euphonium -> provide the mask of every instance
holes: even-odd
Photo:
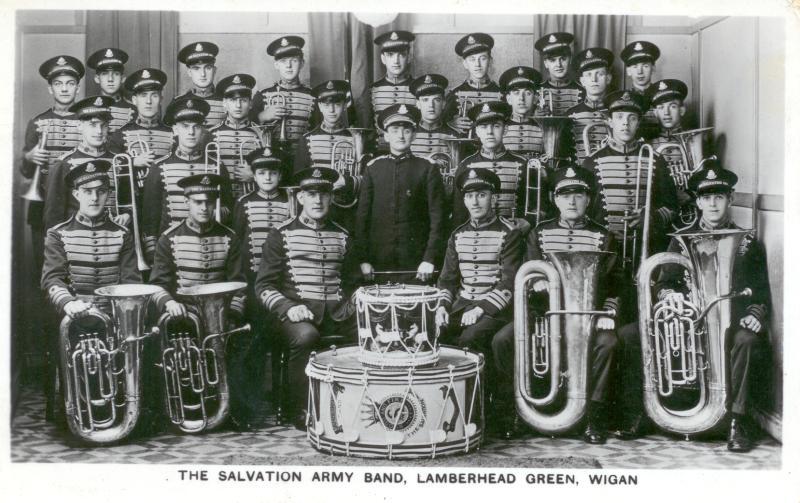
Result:
[[[106,444],[116,442],[127,437],[136,425],[140,413],[141,363],[141,352],[140,341],[147,336],[157,334],[159,330],[154,327],[149,334],[144,332],[145,307],[151,296],[161,288],[153,285],[126,284],[97,288],[95,294],[110,299],[112,310],[111,318],[93,306],[85,318],[77,322],[68,316],[61,321],[59,336],[61,379],[63,384],[66,418],[68,426],[73,435],[86,442],[94,444]]]
[[[515,398],[519,416],[531,426],[544,433],[560,433],[568,431],[580,422],[587,411],[590,344],[594,331],[595,317],[601,315],[610,316],[614,313],[594,309],[599,279],[614,254],[600,251],[584,251],[564,252],[547,252],[548,261],[536,260],[524,263],[516,274],[514,296],[515,364],[514,368]],[[543,276],[547,279],[548,285],[549,308],[543,321],[536,320],[535,332],[531,333],[528,300],[529,284]],[[540,376],[550,376],[550,386],[546,395],[538,398],[531,395],[531,372]],[[542,411],[546,407],[551,407],[559,396],[562,379],[566,380],[564,406],[556,411]],[[566,369],[561,367],[566,362]]]
[[[35,172],[28,190],[22,195],[23,199],[30,201],[44,201],[41,191],[40,182],[42,165],[37,163]],[[43,131],[38,142],[37,146],[40,150],[45,148],[47,137],[47,131]]]
[[[644,370],[644,404],[647,415],[661,428],[671,432],[688,435],[709,431],[720,425],[726,414],[727,386],[726,332],[731,325],[731,298],[751,295],[751,291],[731,292],[734,260],[741,241],[749,230],[718,230],[706,232],[670,234],[680,243],[683,253],[665,252],[656,254],[643,262],[638,273],[638,293],[641,345]],[[665,301],[653,302],[653,273],[663,266],[684,268],[688,273],[690,290],[681,310],[676,310]],[[676,408],[668,402],[676,387],[695,386],[697,398],[692,406]]]
[[[229,336],[250,331],[249,324],[226,332],[227,312],[233,294],[245,288],[247,284],[239,282],[224,282],[177,289],[177,297],[194,306],[196,313],[190,310],[184,323],[165,314],[160,319],[162,354],[161,365],[164,375],[166,408],[171,422],[184,432],[191,433],[214,429],[223,423],[228,416],[230,407],[228,378],[225,357],[225,346]]]
[[[220,160],[220,152],[218,143],[213,141],[206,144],[204,150],[204,158],[205,172],[208,173],[210,169],[213,174],[221,175]],[[222,218],[221,213],[221,201],[222,195],[221,191],[222,187],[219,187],[220,192],[217,198],[215,212],[217,221],[221,222]],[[209,167],[212,163],[216,166],[212,169]]]
[[[455,174],[461,161],[461,145],[464,143],[472,143],[472,140],[461,138],[446,138],[442,141],[446,144],[447,152],[439,152],[429,155],[428,159],[435,164],[438,159],[443,159],[448,161],[447,167],[439,165],[444,186],[451,191],[453,187]]]
[[[115,211],[117,215],[126,210],[130,212],[131,218],[135,253],[137,258],[137,267],[139,271],[145,271],[150,269],[145,257],[141,242],[141,234],[138,219],[139,215],[136,200],[136,194],[137,182],[136,173],[131,156],[124,154],[116,154],[112,159],[112,172],[114,179],[114,187],[116,191],[115,198]]]

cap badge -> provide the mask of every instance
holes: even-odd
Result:
[[[661,91],[663,91],[667,89],[667,86],[665,82],[663,81],[662,80],[659,84],[659,88],[657,88]]]
[[[593,56],[593,54],[591,50],[587,50],[586,54],[586,58],[592,58]]]
[[[93,104],[95,105],[93,106],[99,107],[103,105],[103,100],[99,97],[97,97]]]
[[[710,169],[709,170],[706,177],[709,180],[715,180],[717,177],[717,175],[715,171]]]
[[[408,110],[406,106],[406,105],[403,104],[399,107],[398,112],[400,114],[408,114]]]
[[[314,178],[322,178],[322,174],[320,170],[318,168],[313,171],[312,176]]]
[[[186,103],[186,108],[193,108],[193,102],[190,100],[189,99]]]
[[[92,173],[96,171],[96,168],[94,164],[90,162],[91,163],[88,163],[86,167],[85,172],[90,173]]]
[[[235,75],[235,76],[232,82],[235,84],[241,84],[241,79],[239,75]]]
[[[426,75],[424,81],[424,83],[429,84],[432,82],[432,79],[430,75]]]
[[[554,34],[551,34],[548,40],[549,43],[553,43],[557,42],[557,39]]]
[[[470,170],[468,178],[472,179],[477,178],[478,178],[478,176],[475,170]]]
[[[63,57],[59,57],[59,58],[56,62],[57,65],[61,66],[66,65],[66,61]]]
[[[333,81],[328,81],[327,86],[326,84],[326,89],[331,90],[335,87],[334,86]]]
[[[642,51],[643,49],[643,47],[641,43],[637,42],[634,47],[634,50],[637,51]]]
[[[396,32],[392,32],[390,36],[390,40],[395,41],[399,38]]]
[[[195,47],[195,51],[199,52],[203,51],[203,47],[202,44],[198,43],[197,43]]]
[[[110,58],[114,56],[114,54],[112,50],[111,49],[107,49],[105,53],[105,57],[108,58]]]
[[[519,67],[517,73],[517,74],[521,76],[522,75],[524,74],[524,71],[522,67]]]
[[[575,177],[576,175],[576,174],[573,168],[569,167],[571,168],[568,168],[565,174],[566,177],[571,178]]]
[[[286,38],[282,38],[280,44],[283,48],[284,47],[288,46],[288,40]]]
[[[484,103],[482,108],[481,111],[482,113],[486,113],[490,112],[490,108],[488,104],[489,103]]]
[[[272,156],[272,152],[270,148],[269,147],[265,147],[263,151],[263,155],[266,157],[268,157]]]
[[[629,101],[631,100],[631,96],[629,92],[626,91],[622,96],[621,99],[625,101]]]
[[[143,70],[141,76],[141,77],[145,79],[149,79],[151,76],[150,72],[147,70]]]
[[[475,44],[476,42],[475,38],[473,36],[469,36],[467,40],[467,43],[470,44]]]

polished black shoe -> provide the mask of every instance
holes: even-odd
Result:
[[[308,414],[306,410],[304,409],[299,411],[292,416],[291,423],[295,428],[301,431],[306,431],[307,427],[307,418]]]
[[[633,440],[642,437],[644,433],[644,419],[642,415],[638,415],[630,419],[626,420],[624,424],[619,428],[610,432],[612,437],[622,440]]]
[[[591,444],[606,444],[606,436],[604,432],[599,428],[595,425],[593,421],[588,421],[585,429],[583,434],[583,438],[584,442]]]
[[[741,418],[734,417],[731,420],[728,438],[727,449],[732,452],[748,452],[753,448],[753,444],[743,423]]]

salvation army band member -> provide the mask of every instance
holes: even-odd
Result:
[[[278,337],[288,350],[288,399],[287,410],[297,429],[305,429],[307,417],[307,380],[304,370],[310,353],[317,343],[321,334],[354,334],[354,329],[346,321],[350,314],[347,307],[349,291],[357,277],[357,270],[351,255],[352,241],[347,230],[330,219],[333,186],[339,175],[328,167],[305,169],[297,173],[295,183],[300,188],[297,197],[302,207],[300,215],[269,230],[263,249],[260,266],[255,281],[255,293],[266,310],[274,318]]]
[[[542,78],[540,73],[529,67],[519,66],[508,69],[500,76],[499,84],[504,95],[504,99],[512,109],[504,130],[503,141],[505,148],[526,158],[538,157],[543,153],[542,136],[542,129],[533,117],[535,113],[537,104],[537,93]]]
[[[420,110],[420,120],[411,147],[411,151],[414,155],[430,158],[433,154],[450,153],[445,140],[461,137],[460,133],[445,123],[443,116],[445,97],[448,81],[444,76],[437,74],[426,74],[412,81],[409,90],[416,97],[415,106]],[[442,159],[433,161],[443,169],[449,169],[451,164]]]
[[[584,90],[584,96],[582,101],[565,112],[573,121],[573,135],[576,148],[576,157],[579,164],[587,157],[587,149],[591,151],[597,150],[602,144],[602,140],[607,136],[604,125],[607,119],[608,111],[603,101],[606,95],[612,80],[611,70],[614,56],[608,49],[596,47],[582,51],[576,56],[579,81]],[[584,141],[584,134],[585,128],[590,125],[594,125],[588,136],[589,143],[588,147]]]
[[[101,95],[113,98],[113,104],[109,107],[112,118],[109,123],[109,130],[111,134],[132,120],[135,114],[135,107],[125,99],[122,91],[125,78],[125,70],[124,65],[128,59],[128,55],[125,51],[115,48],[105,48],[97,51],[88,57],[86,66],[95,71],[94,82],[100,86]]]
[[[567,110],[576,105],[582,100],[584,90],[578,83],[570,78],[569,73],[571,69],[573,35],[565,32],[555,32],[546,35],[537,40],[534,46],[543,59],[544,66],[547,71],[547,80],[542,82],[540,90],[543,106],[539,107],[538,114],[545,115],[564,116]]]
[[[647,41],[636,41],[627,45],[619,55],[625,64],[627,76],[631,79],[632,91],[646,97],[652,92],[654,87],[653,78],[656,62],[660,56],[660,49],[654,44]],[[642,123],[640,127],[640,135],[647,140],[651,139],[658,131],[658,122],[655,111],[648,107],[642,119]]]
[[[225,112],[222,101],[222,97],[215,88],[214,83],[217,68],[215,64],[219,49],[217,45],[210,42],[203,41],[189,44],[181,49],[178,54],[178,61],[186,66],[187,73],[192,83],[192,88],[184,94],[175,98],[175,100],[193,98],[204,101],[208,104],[209,109],[204,120],[204,127],[210,127],[224,121]]]
[[[464,170],[455,181],[469,214],[469,220],[456,228],[448,240],[442,271],[437,282],[437,287],[445,292],[446,299],[436,312],[436,324],[447,328],[442,339],[459,347],[466,347],[488,355],[490,364],[487,372],[489,387],[495,397],[505,398],[507,394],[496,390],[501,383],[507,384],[508,379],[496,378],[496,356],[492,350],[491,342],[496,332],[512,320],[514,279],[523,255],[523,239],[515,223],[495,214],[494,208],[501,185],[500,179],[493,171],[483,168]],[[492,422],[501,433],[507,430],[507,421],[515,416],[513,401],[494,400],[491,412]]]

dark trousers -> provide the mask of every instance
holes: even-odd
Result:
[[[747,411],[750,388],[759,358],[763,349],[762,337],[750,330],[737,325],[728,329],[727,342],[729,365],[729,383],[728,404],[729,410],[736,414],[745,415]],[[640,333],[638,323],[630,323],[621,330],[622,347],[620,365],[621,382],[619,388],[620,405],[625,415],[634,415],[641,414],[643,407],[643,378],[644,370],[642,362]]]

